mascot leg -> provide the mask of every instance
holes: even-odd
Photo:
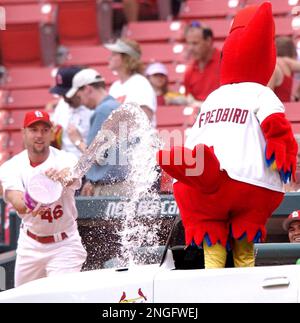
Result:
[[[209,247],[207,243],[204,239],[203,245],[204,253],[205,265],[205,269],[209,269],[224,268],[226,263],[227,252],[225,247],[218,243],[215,244]]]
[[[234,240],[233,247],[233,254],[234,266],[237,267],[254,267],[254,244],[253,242],[249,242],[247,241],[247,237],[246,237],[241,240]]]

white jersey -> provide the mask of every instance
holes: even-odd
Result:
[[[115,81],[110,87],[109,94],[121,103],[133,102],[137,103],[141,106],[143,105],[149,107],[153,111],[154,115],[154,119],[153,124],[156,124],[155,118],[155,114],[157,109],[157,104],[156,95],[150,83],[147,78],[140,74],[134,74],[127,80],[122,84],[120,80]]]
[[[221,169],[225,169],[232,179],[277,191],[283,192],[283,184],[277,171],[274,171],[267,167],[265,159],[265,151],[266,143],[260,125],[268,116],[274,113],[284,113],[284,106],[271,89],[256,83],[247,82],[222,86],[218,89],[211,93],[201,107],[201,110],[195,123],[184,145],[192,150],[197,144],[201,143],[214,147],[214,151],[220,163]]]
[[[62,98],[58,103],[51,118],[51,119],[54,124],[58,124],[62,127],[63,131],[62,136],[62,149],[68,152],[72,152],[74,154],[79,158],[82,153],[72,142],[69,138],[67,131],[69,124],[73,125],[77,128],[86,144],[87,137],[90,127],[90,118],[94,111],[89,109],[84,106],[80,106],[77,108],[73,108],[68,105]]]
[[[63,189],[63,192],[59,200],[50,205],[48,210],[42,215],[33,216],[30,214],[20,214],[23,225],[36,235],[43,236],[53,235],[53,234],[62,232],[71,233],[78,229],[76,219],[78,215],[75,203],[74,193],[76,189],[80,188],[81,182],[80,180],[74,182],[75,183],[68,187]],[[64,168],[74,166],[78,159],[72,154],[50,147],[50,153],[47,159],[41,164],[35,167],[32,167],[29,160],[27,150],[23,151],[4,163],[0,168],[0,181],[2,182],[4,193],[4,199],[6,190],[15,190],[25,192],[30,178],[39,172],[43,172],[50,168],[54,168],[60,170]]]

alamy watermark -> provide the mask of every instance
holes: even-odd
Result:
[[[0,291],[2,291],[6,290],[6,272],[4,267],[0,266]]]
[[[96,161],[100,165],[102,164],[123,166],[130,165],[130,152],[133,152],[135,145],[139,144],[143,145],[143,138],[140,138],[135,131],[132,132],[130,127],[126,121],[119,122],[117,129],[112,130],[106,129],[101,131],[101,137],[99,137],[102,142],[101,149],[96,150]],[[183,166],[186,176],[198,176],[202,174],[204,169],[204,145],[198,145],[196,149],[192,150],[188,149],[181,149],[185,140],[184,135],[181,131],[177,130],[167,131],[169,130],[161,130],[158,134],[160,140],[164,142],[164,150],[171,152],[161,156],[160,164],[164,166],[168,166],[173,164],[177,166]],[[86,154],[94,154],[95,152],[91,147],[90,151]],[[170,150],[174,146],[179,148]],[[110,149],[114,147],[118,149]]]
[[[6,30],[6,15],[5,8],[0,6],[0,30]]]

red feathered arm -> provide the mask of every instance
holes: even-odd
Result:
[[[298,149],[298,145],[294,137],[290,124],[283,113],[274,113],[265,119],[261,124],[261,128],[265,137],[266,143],[266,161],[268,166],[271,166],[275,161],[278,172],[279,171],[281,178],[285,183],[292,178],[295,180],[296,166],[296,162]]]
[[[195,146],[193,150],[187,148],[182,146],[177,146],[173,147],[169,150],[160,150],[157,154],[157,161],[161,168],[167,172],[171,176],[181,182],[192,187],[197,187],[203,191],[209,191],[211,192],[217,189],[222,179],[220,168],[220,164],[212,149],[214,148],[201,144]]]

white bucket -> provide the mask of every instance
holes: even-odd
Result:
[[[41,173],[39,173],[30,179],[28,184],[27,191],[29,195],[32,199],[33,200],[38,203],[46,206],[51,204],[58,200],[62,194],[63,188],[60,182],[57,182],[52,180],[48,177],[45,175]]]

